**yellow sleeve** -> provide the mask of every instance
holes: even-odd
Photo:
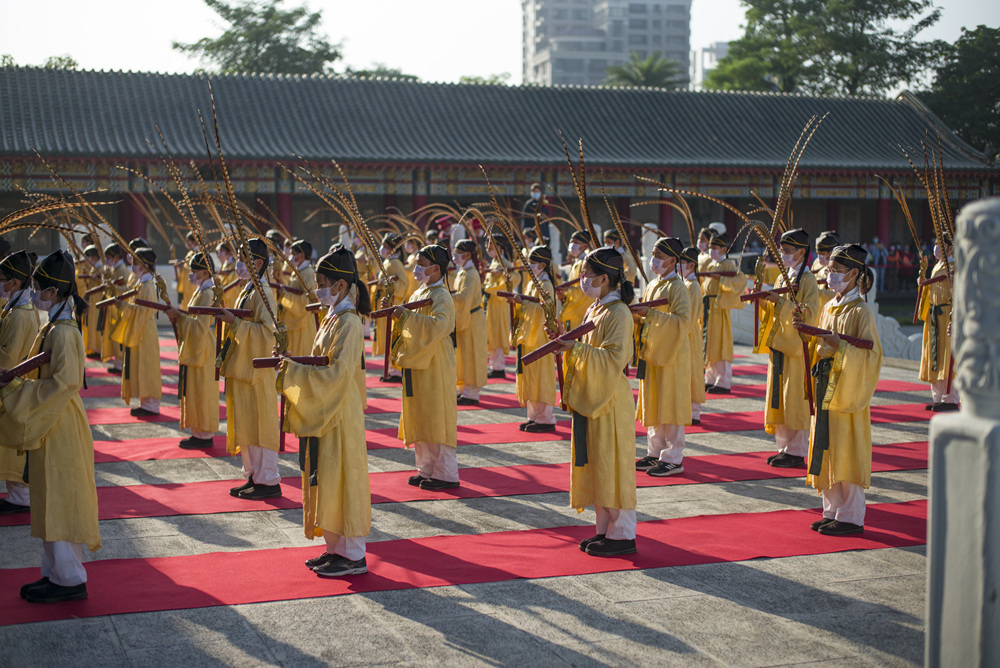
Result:
[[[204,367],[214,364],[216,347],[214,325],[215,319],[211,316],[192,316],[183,313],[176,322],[179,340],[178,357],[179,364],[194,367]],[[214,296],[211,290],[199,290],[192,295],[187,306],[212,306]]]
[[[681,342],[690,334],[692,311],[688,291],[682,279],[670,280],[666,296],[669,302],[666,306],[651,309],[645,317],[639,336],[639,356],[649,364],[661,367],[669,366],[676,361]]]
[[[474,284],[475,282],[469,274],[476,269],[469,270],[461,270],[457,282],[456,290],[453,296],[455,310],[456,330],[464,330],[469,328],[471,319],[469,311],[474,308],[473,304],[478,304],[478,298],[473,295]]]
[[[393,328],[394,334],[399,333],[394,337],[391,354],[393,362],[400,368],[421,369],[428,368],[438,349],[438,344],[445,336],[451,336],[455,328],[455,318],[454,303],[445,287],[441,286],[430,290],[431,304],[416,311],[405,310],[399,318]],[[421,298],[415,293],[417,300]]]
[[[38,319],[33,308],[29,309],[16,308],[8,312],[0,322],[0,368],[11,368],[25,359],[32,349],[32,345],[38,333]]]
[[[235,348],[219,370],[225,377],[246,382],[260,382],[272,371],[265,369],[254,369],[251,362],[254,358],[271,356],[274,343],[274,327],[263,301],[255,288],[251,296],[249,307],[253,312],[252,319],[237,318],[230,327],[228,337]],[[264,290],[269,303],[274,307],[273,293],[265,286]]]
[[[867,304],[863,304],[853,310],[842,329],[841,333],[873,341],[874,345],[872,351],[858,348],[841,341],[835,354],[831,376],[826,395],[823,399],[823,408],[834,412],[845,413],[855,413],[863,410],[869,406],[878,382],[881,368],[882,352],[874,311]]]
[[[802,350],[802,338],[793,326],[794,302],[782,295],[777,303],[762,302],[762,311],[769,320],[768,334],[764,343],[770,348],[788,355],[795,355]],[[803,308],[803,320],[808,325],[814,326],[818,320],[819,292],[815,277],[810,273],[804,273],[800,281],[797,296]]]
[[[604,314],[597,328],[590,336],[593,343],[576,342],[571,350],[564,357],[566,376],[563,393],[563,401],[573,410],[589,418],[600,417],[612,409],[617,396],[608,389],[616,386],[632,354],[633,320],[627,306],[620,302],[609,305],[609,312]]]

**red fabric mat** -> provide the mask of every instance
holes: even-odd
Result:
[[[92,385],[86,389],[80,389],[80,396],[85,399],[92,398],[104,398],[120,396],[121,392],[120,384],[108,383],[99,385]],[[163,383],[162,388],[163,396],[176,396],[177,390],[177,385],[170,383]],[[220,381],[219,389],[220,395],[224,390],[224,386]],[[225,400],[220,397],[220,402]]]
[[[240,483],[235,480],[211,481],[181,484],[107,486],[97,488],[100,520],[181,515],[195,515],[301,507],[300,477],[283,478],[283,497],[263,503],[245,501],[229,496],[228,489]],[[405,502],[446,498],[474,498],[564,492],[568,491],[570,463],[474,468],[460,469],[462,487],[444,492],[430,492],[408,485],[406,481],[415,472],[405,471],[370,474],[372,503]],[[684,459],[685,474],[660,479],[637,471],[637,486],[644,487],[804,477],[805,469],[781,469],[768,466],[765,461],[770,452],[688,457]],[[873,472],[927,468],[927,441],[876,446],[873,455]],[[29,524],[29,514],[0,515],[0,527]],[[224,452],[224,438],[220,437],[221,445]]]
[[[480,398],[480,405],[457,406],[458,410],[477,410],[517,408],[521,407],[514,394],[491,394],[481,393]],[[402,398],[368,397],[365,414],[400,413]]]
[[[219,457],[228,456],[225,443],[226,439],[224,435],[216,436],[212,447],[201,450],[185,450],[178,447],[179,440],[187,438],[187,434],[169,438],[135,439],[124,441],[94,441],[95,451],[95,463],[196,458]],[[290,439],[288,445],[295,446],[287,450],[297,452],[297,439]]]
[[[112,374],[107,369],[110,362],[101,366],[92,365],[85,367],[85,375],[90,378],[121,378],[121,374]],[[175,376],[179,374],[179,367],[175,364],[165,365],[161,363],[161,375],[166,376]]]
[[[366,388],[401,388],[403,383],[381,382],[381,367],[378,367],[377,375],[366,375]],[[515,381],[515,375],[512,371],[508,371],[506,379],[487,379],[487,385],[493,385],[507,383],[513,384]],[[370,372],[373,368],[370,362],[367,368]],[[396,389],[400,397],[402,389]]]
[[[104,408],[90,409],[86,411],[89,423],[92,425],[125,424],[133,422],[179,422],[180,406],[165,405],[160,408],[160,415],[148,417],[134,417],[130,415],[131,408],[127,407],[115,408]],[[224,404],[219,406],[220,419],[224,420],[226,412]],[[137,407],[137,403],[131,407]],[[278,410],[277,405],[274,410]]]
[[[326,580],[310,572],[301,562],[322,552],[322,540],[310,547],[211,553],[188,556],[87,562],[89,599],[49,606],[31,604],[19,598],[17,591],[22,584],[38,579],[38,568],[5,569],[0,580],[0,625],[117,614],[289,600],[354,593],[502,581],[771,558],[920,545],[926,542],[926,501],[868,505],[864,534],[844,537],[822,536],[808,527],[820,515],[815,509],[703,516],[642,522],[638,526],[638,554],[615,558],[594,558],[578,550],[577,542],[593,534],[592,525],[377,542],[368,545],[368,575]],[[268,577],[247,577],[253,573],[267,573]]]

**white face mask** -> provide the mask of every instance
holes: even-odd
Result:
[[[197,278],[197,274],[193,273],[189,273],[188,276],[188,281],[193,285],[200,285],[201,283]]]
[[[601,290],[600,286],[593,286],[593,278],[589,277],[581,277],[580,283],[580,287],[586,296],[595,299],[600,297]]]
[[[695,265],[690,263],[685,263],[681,265],[684,278],[689,278],[693,276],[695,272]]]
[[[707,242],[700,242],[696,245],[700,252],[707,252],[709,247]]]
[[[940,260],[944,257],[941,249],[939,245],[935,244],[933,247],[933,255],[936,259]]]
[[[132,273],[137,276],[141,276],[142,272],[142,271],[141,267],[137,264],[133,264],[131,268]]]
[[[33,290],[30,290],[30,296],[31,302],[39,311],[48,312],[52,306],[52,300],[42,300],[40,297],[41,292]]]
[[[5,289],[4,285],[9,281],[0,283],[0,299],[5,299],[10,300],[12,293]]]
[[[711,259],[715,262],[720,262],[724,256],[724,252],[720,250],[712,249],[709,251]]]
[[[545,271],[545,264],[531,263],[530,262],[529,266],[532,272],[536,277],[540,277]]]
[[[414,266],[414,277],[418,282],[422,284],[427,285],[429,281],[425,267],[419,265]]]
[[[380,257],[384,259],[389,259],[390,255],[389,249],[384,246],[380,247],[379,252]]]
[[[652,272],[658,276],[662,276],[666,274],[663,260],[653,257],[650,261],[650,268]]]
[[[845,273],[832,272],[827,275],[827,286],[832,290],[841,294],[846,286]]]
[[[820,266],[827,266],[829,262],[829,256],[827,255],[820,255],[819,254],[818,259]]]
[[[569,254],[575,258],[579,256],[583,248],[581,244],[577,242],[572,242],[569,246]]]
[[[497,255],[492,245],[487,246],[487,255],[492,259],[496,259]]]
[[[339,295],[332,295],[329,287],[324,288],[320,288],[316,290],[316,295],[319,302],[325,306],[330,307],[334,307],[340,300]]]
[[[781,253],[781,258],[786,267],[792,267],[796,264],[795,260],[795,256],[793,252],[793,254]]]
[[[283,249],[283,254],[285,258],[290,259],[292,256],[292,249],[290,247]]]
[[[243,261],[237,261],[235,269],[237,276],[242,280],[250,280],[251,277],[246,265]]]
[[[532,200],[537,201],[541,199],[541,192],[533,192],[535,191],[531,192],[531,196]]]

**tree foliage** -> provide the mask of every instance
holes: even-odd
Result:
[[[57,56],[51,56],[47,58],[42,67],[54,69],[77,69],[79,66],[78,62],[72,57],[68,55],[61,55]],[[12,67],[16,66],[16,62],[14,58],[11,54],[0,54],[0,67]]]
[[[205,37],[192,43],[173,42],[173,48],[190,56],[202,59],[224,73],[332,74],[332,64],[341,57],[340,45],[331,43],[319,32],[322,15],[321,11],[311,12],[304,6],[283,10],[284,0],[259,0],[229,3],[218,0],[203,0],[229,26],[217,37]]]
[[[493,74],[485,76],[467,75],[460,76],[459,83],[490,85],[509,85],[512,75],[508,72],[497,74]]]
[[[942,63],[937,69],[930,90],[917,94],[937,115],[963,139],[972,146],[994,156],[1000,147],[1000,29],[980,25],[973,30],[963,29],[962,35],[955,44],[948,47]]]
[[[347,68],[345,75],[350,77],[365,78],[383,78],[419,81],[419,77],[415,75],[403,73],[401,69],[390,67],[384,63],[374,63],[369,69],[357,69]]]
[[[884,94],[900,84],[913,81],[935,63],[944,45],[939,41],[918,41],[917,36],[940,19],[940,10],[934,8],[932,0],[742,0],[747,7],[745,36],[729,44],[729,53],[707,77],[705,87],[735,90],[766,90],[820,94]]]
[[[680,63],[668,58],[663,57],[660,52],[654,52],[644,59],[634,50],[630,55],[630,60],[622,65],[611,66],[607,68],[607,75],[603,85],[608,86],[652,87],[669,88],[686,85],[688,78]]]

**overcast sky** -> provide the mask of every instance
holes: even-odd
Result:
[[[521,0],[306,0],[311,9],[322,9],[324,29],[332,41],[343,41],[344,59],[336,65],[339,72],[346,66],[365,69],[378,61],[429,81],[457,81],[460,76],[511,73],[513,84],[521,81]],[[171,49],[171,41],[189,42],[218,33],[218,17],[199,0],[0,0],[0,54],[11,54],[18,64],[41,64],[51,55],[71,55],[84,69],[168,72],[190,72],[201,64]],[[744,13],[738,0],[694,0],[692,10],[692,49],[740,37]],[[1000,27],[1000,2],[993,0],[936,0],[943,11],[941,22],[923,36],[954,41],[961,33],[961,27],[981,24]],[[287,7],[301,4],[301,0],[286,0]]]

